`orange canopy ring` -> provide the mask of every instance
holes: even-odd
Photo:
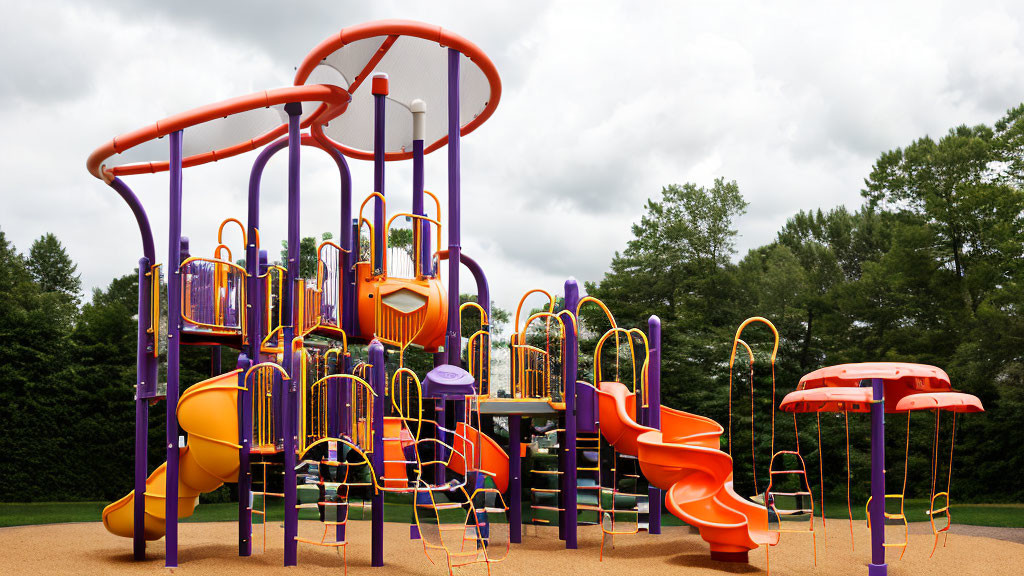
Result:
[[[267,90],[203,106],[168,117],[153,124],[118,136],[94,150],[88,158],[87,168],[92,175],[108,182],[117,176],[160,172],[168,170],[169,162],[165,160],[131,161],[114,157],[175,132],[239,114],[291,103],[306,102],[318,104],[311,112],[303,115],[302,126],[307,127],[323,118],[336,116],[344,112],[350,99],[347,91],[336,86],[324,85],[311,85]],[[287,122],[271,121],[271,128],[256,127],[255,134],[242,134],[232,143],[211,145],[209,150],[193,151],[187,150],[182,167],[189,167],[223,159],[260,147],[287,133]],[[225,139],[224,135],[211,130],[210,139]],[[237,130],[254,129],[251,122]],[[110,165],[112,160],[121,160],[120,164]]]

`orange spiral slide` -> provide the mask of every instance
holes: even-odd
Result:
[[[180,448],[178,497],[178,518],[189,517],[198,503],[199,494],[215,490],[226,482],[237,482],[239,459],[237,407],[238,377],[240,369],[194,384],[181,395],[177,408],[177,415],[181,428],[189,434],[187,447]],[[151,474],[146,483],[144,532],[146,540],[158,540],[165,532],[166,468],[165,462]],[[103,524],[111,533],[125,537],[133,537],[133,504],[135,495],[134,491],[105,508],[102,515]]]
[[[709,543],[712,559],[745,563],[749,551],[763,544],[776,545],[780,535],[768,529],[768,517],[766,509],[737,495],[733,489],[732,458],[719,449],[723,428],[714,420],[661,406],[661,431],[637,424],[635,417],[635,395],[619,382],[602,382],[598,391],[601,433],[621,453],[637,456],[644,475],[653,485],[665,491],[666,506],[674,515],[698,529],[703,539]]]

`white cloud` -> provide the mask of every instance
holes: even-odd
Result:
[[[137,231],[121,200],[83,169],[89,151],[114,135],[199,104],[289,83],[301,56],[340,27],[369,19],[405,17],[436,23],[464,35],[487,51],[503,76],[503,98],[493,118],[463,142],[463,249],[486,266],[493,296],[505,307],[513,307],[524,290],[538,286],[559,291],[565,277],[598,280],[614,252],[625,244],[647,198],[657,196],[663,184],[691,181],[707,185],[718,175],[737,180],[751,207],[741,222],[740,251],[768,242],[788,216],[800,209],[859,204],[862,181],[880,152],[962,123],[990,123],[1024,98],[1024,40],[1019,33],[1024,7],[1007,1],[984,8],[928,2],[903,4],[593,3],[438,4],[299,2],[282,13],[277,3],[133,2],[107,0],[88,3],[60,1],[21,4],[6,13],[0,49],[4,72],[0,85],[2,230],[23,250],[43,232],[54,231],[69,248],[90,288],[131,269],[139,255]],[[244,217],[250,155],[186,171],[185,228],[196,254],[212,251],[217,223],[229,216]],[[303,156],[303,233],[337,232],[337,177],[328,158],[312,150]],[[284,155],[273,162],[265,176],[262,228],[264,245],[275,252],[285,232]],[[166,254],[166,175],[130,177],[155,224],[159,254]],[[409,207],[410,166],[389,165],[388,189],[392,207]],[[428,155],[427,187],[446,198],[445,153]],[[372,177],[368,163],[352,161],[354,191],[358,197],[370,192]]]

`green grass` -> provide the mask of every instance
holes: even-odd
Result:
[[[106,502],[41,502],[37,503],[0,503],[0,527],[71,522],[98,522]],[[951,512],[954,524],[1024,528],[1024,504],[953,504]],[[197,507],[193,516],[181,521],[186,522],[216,522],[236,520],[238,512],[237,503],[224,503],[208,504],[204,503]],[[385,522],[408,523],[411,519],[409,502],[388,502],[385,507]],[[906,499],[905,509],[909,522],[927,522],[928,499]],[[848,516],[845,502],[826,502],[826,517],[844,519]],[[270,506],[270,521],[283,521],[283,508],[277,504]],[[854,505],[853,510],[854,519],[864,521],[864,505]],[[663,525],[679,525],[679,521],[670,514],[663,513]],[[529,518],[529,504],[525,501],[523,519]],[[361,518],[359,510],[353,510],[351,518],[356,521]],[[316,518],[310,511],[303,511],[301,518]],[[364,518],[370,518],[368,509]]]
[[[1024,527],[1024,504],[957,504],[953,503],[950,512],[954,524],[1000,527]],[[929,499],[908,499],[904,502],[904,512],[909,522],[927,522],[929,518],[926,512],[929,507]],[[844,500],[835,502],[826,502],[826,518],[848,518],[848,511]],[[853,520],[865,521],[864,505],[854,503],[852,510]],[[891,513],[898,512],[898,501],[891,499],[887,504],[887,510]],[[936,522],[945,525],[945,515],[941,514],[936,517]]]

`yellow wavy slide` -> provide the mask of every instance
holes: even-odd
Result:
[[[178,518],[190,517],[198,503],[199,494],[215,490],[226,482],[236,482],[239,470],[237,408],[238,376],[240,369],[194,384],[181,395],[176,412],[181,428],[188,433],[188,445],[180,449],[178,497]],[[144,532],[146,540],[156,540],[165,535],[166,466],[165,462],[151,474],[146,483]],[[133,537],[133,504],[135,495],[134,491],[105,508],[102,515],[103,524],[111,533],[125,537]]]

